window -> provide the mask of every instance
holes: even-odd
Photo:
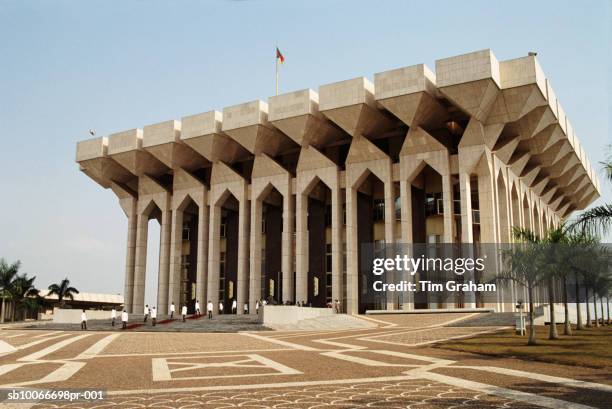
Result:
[[[221,238],[225,238],[226,236],[226,223],[227,221],[225,217],[222,217],[221,220],[220,232],[220,236]]]
[[[427,217],[432,216],[443,214],[443,210],[442,195],[441,193],[427,193],[426,196],[425,201],[426,215]]]
[[[187,226],[189,225],[184,225],[182,231],[182,240],[187,241],[191,240],[190,239],[190,228]]]
[[[327,205],[325,211],[325,226],[326,228],[331,227],[332,221],[332,212],[331,205]]]
[[[327,245],[326,243],[326,272],[331,272],[332,270],[332,245],[328,243]]]
[[[373,208],[373,221],[375,222],[380,221],[384,221],[385,217],[385,204],[384,199],[374,199]]]
[[[401,221],[401,197],[397,197],[395,200],[395,220],[397,221]]]

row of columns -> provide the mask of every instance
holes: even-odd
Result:
[[[262,218],[262,193],[248,205],[247,186],[245,181],[240,192],[231,191],[221,185],[213,186],[210,201],[205,193],[202,199],[195,201],[198,206],[198,228],[196,297],[202,304],[210,299],[216,308],[219,301],[220,236],[221,208],[229,192],[238,198],[239,210],[237,283],[235,294],[239,307],[248,302],[252,311],[256,300],[261,299],[261,241],[259,235]],[[461,205],[462,243],[473,243],[473,216],[471,200],[472,176],[477,177],[481,225],[481,242],[505,242],[511,226],[528,227],[542,236],[552,219],[557,224],[557,215],[544,215],[542,204],[535,208],[536,197],[527,199],[528,209],[523,206],[524,199],[530,192],[518,179],[510,183],[508,169],[501,169],[504,191],[498,189],[493,155],[483,155],[483,160],[472,168],[459,170]],[[284,300],[306,300],[308,288],[307,221],[309,189],[316,175],[310,175],[310,184],[298,173],[297,191],[295,202],[296,223],[295,246],[296,268],[295,296],[293,292],[293,203],[289,182],[283,189],[283,232],[281,253]],[[395,240],[395,191],[390,161],[384,169],[366,168],[347,173],[346,196],[346,238],[347,274],[346,303],[348,312],[355,313],[358,309],[357,193],[362,176],[373,170],[384,183],[385,209],[385,242],[391,245]],[[131,312],[140,313],[144,307],[148,226],[151,205],[134,199],[123,205],[128,221],[127,248],[124,293],[125,306]],[[157,304],[159,312],[166,312],[171,301],[178,305],[180,290],[183,211],[179,204],[173,202],[172,206],[161,206],[161,229]],[[342,299],[342,201],[338,170],[334,179],[323,182],[331,189],[332,231],[332,299]],[[443,193],[444,243],[452,243],[454,239],[453,190],[450,170],[441,174]],[[399,180],[401,208],[401,239],[405,242],[412,242],[411,180],[408,175]],[[518,189],[518,207],[512,195],[512,188]],[[534,223],[533,213],[541,222]],[[391,301],[387,308],[394,308]],[[500,231],[506,232],[502,238]]]

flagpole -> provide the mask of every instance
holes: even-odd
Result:
[[[278,61],[278,57],[277,53],[278,47],[276,47],[275,52],[275,59],[276,77],[276,95],[278,95],[279,89],[279,80]]]

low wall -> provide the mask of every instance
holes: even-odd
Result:
[[[66,309],[54,308],[53,313],[53,322],[61,324],[77,324],[81,322],[81,317],[82,309]],[[110,320],[111,313],[110,311],[96,310],[86,310],[86,315],[88,320]],[[120,312],[117,313],[117,320],[121,319],[120,318]]]
[[[265,325],[279,325],[296,323],[302,320],[324,316],[334,315],[334,312],[332,308],[316,308],[292,306],[283,306],[267,305],[262,308],[262,313],[259,320]]]

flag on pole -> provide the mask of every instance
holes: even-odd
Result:
[[[281,64],[283,64],[285,60],[285,59],[283,55],[278,48],[277,46],[276,48],[276,55],[277,61]]]

